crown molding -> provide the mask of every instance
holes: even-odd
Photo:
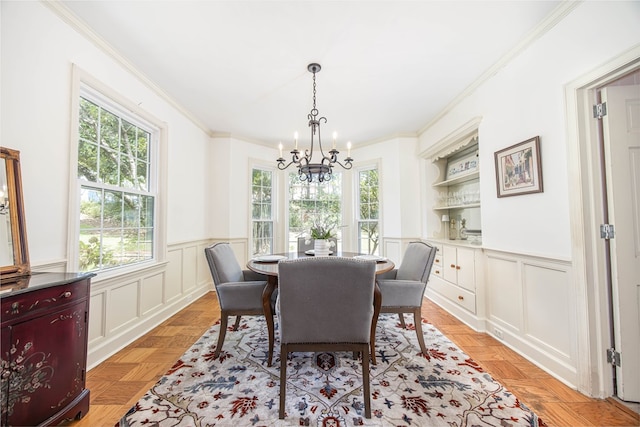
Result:
[[[57,0],[40,0],[40,2],[46,6],[65,22],[90,41],[97,47],[121,65],[156,94],[208,135],[212,136],[212,131],[188,110],[173,98],[159,86],[138,69],[94,31],[67,8],[64,4]]]

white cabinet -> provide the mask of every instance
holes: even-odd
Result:
[[[427,296],[459,318],[480,330],[479,317],[483,316],[483,311],[478,292],[482,293],[482,248],[464,242],[437,239],[427,241],[438,249],[426,291]]]

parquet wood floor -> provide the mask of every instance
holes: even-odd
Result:
[[[537,414],[550,426],[640,426],[640,419],[638,414],[611,398],[605,400],[591,399],[568,387],[488,335],[475,332],[429,300],[424,301],[422,315],[432,323],[465,352]],[[90,411],[80,420],[67,423],[71,427],[86,427],[113,426],[139,399],[219,317],[219,306],[214,293],[209,293],[198,300],[87,373],[87,384],[91,397]]]

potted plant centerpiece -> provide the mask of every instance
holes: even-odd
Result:
[[[314,256],[328,256],[330,253],[330,249],[334,244],[333,240],[331,243],[328,239],[334,237],[333,230],[333,226],[328,226],[321,224],[315,223],[311,228],[311,238],[314,242]],[[308,240],[306,243],[310,243]]]

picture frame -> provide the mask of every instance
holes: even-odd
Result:
[[[543,192],[543,185],[542,170],[540,150],[540,136],[536,136],[498,151],[494,153],[495,161],[497,194],[497,198]]]

